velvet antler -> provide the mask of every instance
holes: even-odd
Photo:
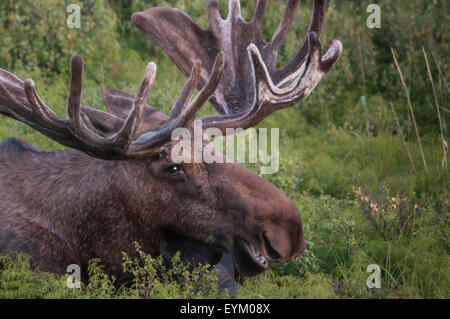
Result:
[[[259,0],[252,20],[247,22],[242,19],[239,0],[230,0],[228,17],[224,19],[220,16],[217,0],[209,0],[207,5],[208,29],[203,29],[196,24],[183,11],[166,7],[162,8],[153,8],[133,15],[132,22],[155,40],[186,77],[195,60],[203,61],[200,81],[197,88],[201,89],[205,84],[213,64],[213,57],[222,50],[226,57],[226,65],[222,79],[210,101],[221,115],[202,118],[204,127],[218,127],[224,131],[228,127],[238,127],[247,128],[255,125],[274,111],[293,105],[306,98],[338,59],[342,51],[342,45],[338,40],[334,40],[326,54],[322,56],[322,49],[319,38],[325,13],[325,0],[315,0],[313,16],[307,33],[294,58],[281,69],[277,69],[276,63],[279,50],[293,21],[300,0],[289,0],[283,17],[269,42],[264,42],[262,34],[264,17],[268,0]]]

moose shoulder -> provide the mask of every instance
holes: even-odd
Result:
[[[168,258],[179,249],[186,259],[217,265],[224,253],[231,255],[237,272],[244,276],[256,275],[267,269],[270,261],[282,261],[300,256],[306,247],[299,211],[283,192],[267,181],[236,163],[173,163],[170,153],[177,140],[171,140],[171,133],[178,127],[192,128],[193,122],[202,106],[210,99],[220,114],[201,118],[203,129],[216,127],[225,132],[226,128],[251,127],[276,110],[293,105],[307,97],[340,55],[342,48],[338,41],[334,41],[329,51],[323,56],[318,36],[324,15],[325,1],[316,1],[308,35],[293,60],[283,69],[275,70],[276,54],[300,1],[290,0],[277,32],[268,44],[262,41],[261,27],[267,0],[258,1],[256,12],[248,30],[252,35],[238,40],[235,26],[244,23],[239,13],[239,1],[231,0],[229,18],[222,20],[217,10],[217,1],[208,1],[209,30],[201,29],[181,11],[165,8],[154,8],[134,15],[133,22],[153,38],[188,78],[168,116],[146,104],[156,73],[156,64],[149,63],[136,96],[117,91],[104,90],[104,101],[109,113],[81,105],[83,72],[83,61],[80,56],[73,56],[71,64],[71,78],[66,119],[61,119],[47,107],[37,93],[32,79],[24,81],[0,68],[0,113],[22,122],[72,150],[55,152],[43,152],[17,139],[5,139],[0,145],[0,252],[21,251],[29,254],[33,265],[44,271],[64,273],[68,264],[79,264],[85,275],[89,259],[100,258],[109,273],[121,278],[121,251],[132,254],[134,241],[139,242],[143,250],[153,255],[162,254]],[[184,41],[191,43],[193,49],[186,51]],[[195,87],[201,91],[192,99]],[[183,40],[177,37],[184,32]]]

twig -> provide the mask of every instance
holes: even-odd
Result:
[[[394,60],[395,64],[400,76],[401,82],[407,98],[408,106],[409,106],[416,135],[418,141],[419,147],[425,170],[426,171],[427,171],[427,167],[426,162],[421,143],[419,133],[412,106],[410,99],[409,93],[404,80],[403,75],[396,58],[395,53],[392,47],[391,46],[391,50]]]
[[[102,81],[102,90],[105,91],[105,86],[104,73],[103,66],[100,66],[101,77]]]
[[[391,101],[389,101],[392,111],[398,127],[399,133],[402,138],[403,143],[405,147],[409,158],[413,169],[414,173],[416,173],[416,169],[415,166],[414,161],[411,154],[402,130],[397,116],[393,105]]]
[[[448,93],[450,93],[450,89],[447,81],[445,77],[442,73],[438,62],[436,57],[435,56],[435,55],[432,51],[431,54],[438,70],[441,77],[447,89]],[[443,108],[441,105],[440,107],[444,109],[448,112],[450,110]]]
[[[365,79],[364,64],[363,60],[361,44],[360,35],[360,30],[358,25],[357,30],[357,47],[359,56],[360,68],[361,75],[364,88],[365,88]]]
[[[440,113],[438,100],[435,88],[434,83],[429,65],[427,55],[425,50],[423,46],[422,49],[424,56],[427,68],[428,75],[431,83],[437,111],[440,127],[442,142],[443,149],[442,168],[444,168],[447,164],[447,159],[448,145],[445,139],[443,129],[441,115]]]
[[[445,111],[450,113],[450,109],[448,109],[444,107],[443,108],[440,104],[439,107],[439,108]]]

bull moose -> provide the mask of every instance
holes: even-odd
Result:
[[[301,256],[306,246],[300,214],[291,200],[279,189],[263,178],[236,163],[173,163],[170,153],[177,140],[171,140],[171,133],[178,127],[192,127],[200,108],[209,100],[219,114],[201,117],[202,129],[217,128],[226,134],[227,128],[251,128],[275,111],[294,105],[306,98],[337,60],[342,51],[342,44],[335,39],[324,56],[319,38],[325,11],[325,0],[315,0],[313,14],[307,34],[292,60],[279,70],[276,65],[277,55],[299,6],[299,0],[289,0],[283,17],[270,41],[263,41],[262,28],[268,0],[258,0],[252,21],[247,22],[241,17],[239,0],[230,0],[227,19],[220,17],[217,0],[208,0],[207,5],[208,29],[200,28],[181,10],[165,7],[153,8],[133,14],[132,23],[149,35],[163,50],[188,79],[168,116],[146,104],[155,78],[156,65],[150,61],[136,96],[122,92],[103,89],[103,99],[108,113],[82,105],[83,59],[76,54],[72,59],[66,119],[60,119],[40,98],[31,79],[23,80],[0,68],[0,113],[24,123],[53,140],[72,149],[66,151],[44,152],[18,139],[10,138],[0,142],[0,252],[21,251],[31,255],[31,264],[43,271],[64,274],[69,264],[78,264],[85,275],[89,259],[101,258],[107,272],[118,278],[122,278],[121,251],[132,254],[135,240],[149,253],[168,257],[180,249],[185,258],[213,265],[219,264],[223,256],[231,256],[234,270],[241,276],[257,275],[267,269],[270,261],[283,261]],[[200,91],[192,98],[195,89]]]

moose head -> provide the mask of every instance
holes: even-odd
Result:
[[[326,1],[316,0],[308,32],[295,57],[284,68],[276,69],[277,54],[295,15],[300,0],[289,0],[282,20],[269,42],[263,42],[262,29],[267,0],[259,0],[252,20],[248,23],[241,18],[239,0],[229,1],[229,15],[225,20],[220,17],[217,1],[211,0],[207,4],[208,29],[202,29],[181,11],[170,8],[154,8],[133,15],[132,22],[154,39],[188,79],[168,116],[146,104],[156,75],[156,64],[149,63],[136,97],[123,92],[103,89],[103,97],[108,113],[82,105],[83,59],[74,55],[71,64],[71,79],[65,120],[59,117],[38,97],[33,80],[23,80],[0,68],[0,113],[24,123],[48,137],[74,150],[44,153],[17,139],[9,139],[0,143],[0,216],[0,252],[19,250],[30,254],[32,263],[45,271],[64,273],[68,264],[78,264],[85,270],[90,259],[100,257],[110,273],[121,276],[120,251],[131,253],[133,241],[138,241],[149,254],[169,256],[179,249],[187,259],[213,264],[219,263],[223,252],[231,255],[236,269],[241,275],[252,276],[267,270],[270,261],[282,261],[302,255],[306,245],[300,215],[295,206],[282,191],[261,177],[235,163],[174,163],[171,153],[178,140],[172,140],[172,132],[179,127],[191,128],[202,106],[209,100],[220,114],[199,118],[203,129],[217,128],[226,134],[228,128],[250,128],[275,111],[296,104],[307,97],[336,61],[342,51],[342,45],[336,39],[324,56],[319,39]],[[196,87],[200,92],[192,99]],[[203,144],[212,145],[208,139]]]

